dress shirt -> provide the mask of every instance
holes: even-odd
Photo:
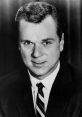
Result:
[[[29,71],[28,71],[30,78],[32,86],[32,93],[33,97],[34,109],[36,109],[36,101],[38,89],[36,85],[36,84],[41,82],[44,86],[43,90],[45,103],[45,111],[46,111],[48,103],[50,92],[54,81],[60,68],[60,62],[59,62],[55,70],[47,77],[41,80],[38,79],[32,76]]]

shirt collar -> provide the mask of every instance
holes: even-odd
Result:
[[[60,68],[60,62],[59,62],[55,70],[47,77],[42,80],[40,80],[32,76],[29,71],[28,71],[30,78],[33,89],[35,89],[37,83],[42,82],[44,86],[47,90],[50,90],[55,79]]]

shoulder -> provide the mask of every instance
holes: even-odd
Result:
[[[62,62],[61,60],[61,62],[60,66],[61,64],[60,68],[64,70],[62,70],[66,75],[69,74],[70,76],[70,78],[71,76],[73,80],[76,79],[76,80],[82,78],[82,70],[66,62]]]
[[[12,72],[0,77],[0,98],[5,97],[12,96],[12,97],[22,93],[22,91],[24,88],[26,80],[25,78],[25,74],[23,74],[23,71],[22,71],[18,69],[13,71]]]
[[[0,116],[4,117],[5,114],[7,117],[12,117],[8,116],[11,114],[13,115],[12,116],[13,117],[15,117],[13,114],[14,114],[16,113],[12,111],[16,111],[16,112],[18,111],[14,109],[16,109],[18,104],[21,102],[22,105],[25,94],[26,96],[27,87],[28,77],[28,73],[27,75],[26,71],[18,70],[16,70],[12,72],[1,77],[0,80]],[[27,83],[26,81],[27,79]]]
[[[78,69],[72,65],[64,62],[62,63],[60,63],[60,75],[64,76],[63,77],[62,79],[63,79],[64,84],[68,87],[70,87],[70,89],[69,93],[71,90],[72,89],[74,88],[76,93],[77,92],[78,92],[82,90],[82,74],[81,69]],[[67,84],[68,84],[68,85],[67,86]],[[68,88],[68,89],[69,89],[69,88]]]
[[[72,78],[75,83],[75,86],[77,86],[77,92],[78,92],[82,91],[82,70],[78,68],[71,65],[69,65],[70,70]]]
[[[70,64],[68,64],[72,75],[76,77],[74,78],[78,77],[78,79],[82,77],[82,70]]]

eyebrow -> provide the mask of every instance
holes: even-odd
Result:
[[[20,42],[29,42],[34,43],[32,41],[28,40],[20,40]]]
[[[46,39],[41,40],[44,41],[50,41],[48,40],[53,41],[55,40],[52,38],[48,38]]]

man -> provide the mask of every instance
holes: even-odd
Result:
[[[55,6],[49,3],[45,2],[29,2],[31,3],[27,3],[20,7],[16,15],[15,20],[18,25],[19,35],[19,49],[23,59],[24,63],[27,68],[27,70],[22,70],[20,74],[18,74],[18,72],[8,75],[6,80],[5,83],[2,82],[4,85],[4,87],[1,98],[1,108],[0,106],[1,117],[51,117],[78,117],[80,113],[78,110],[79,105],[76,93],[77,88],[76,87],[76,78],[77,78],[76,74],[74,74],[73,70],[69,65],[62,61],[60,61],[60,54],[63,50],[64,46],[64,34],[62,31],[60,24],[59,19],[56,8]]]

